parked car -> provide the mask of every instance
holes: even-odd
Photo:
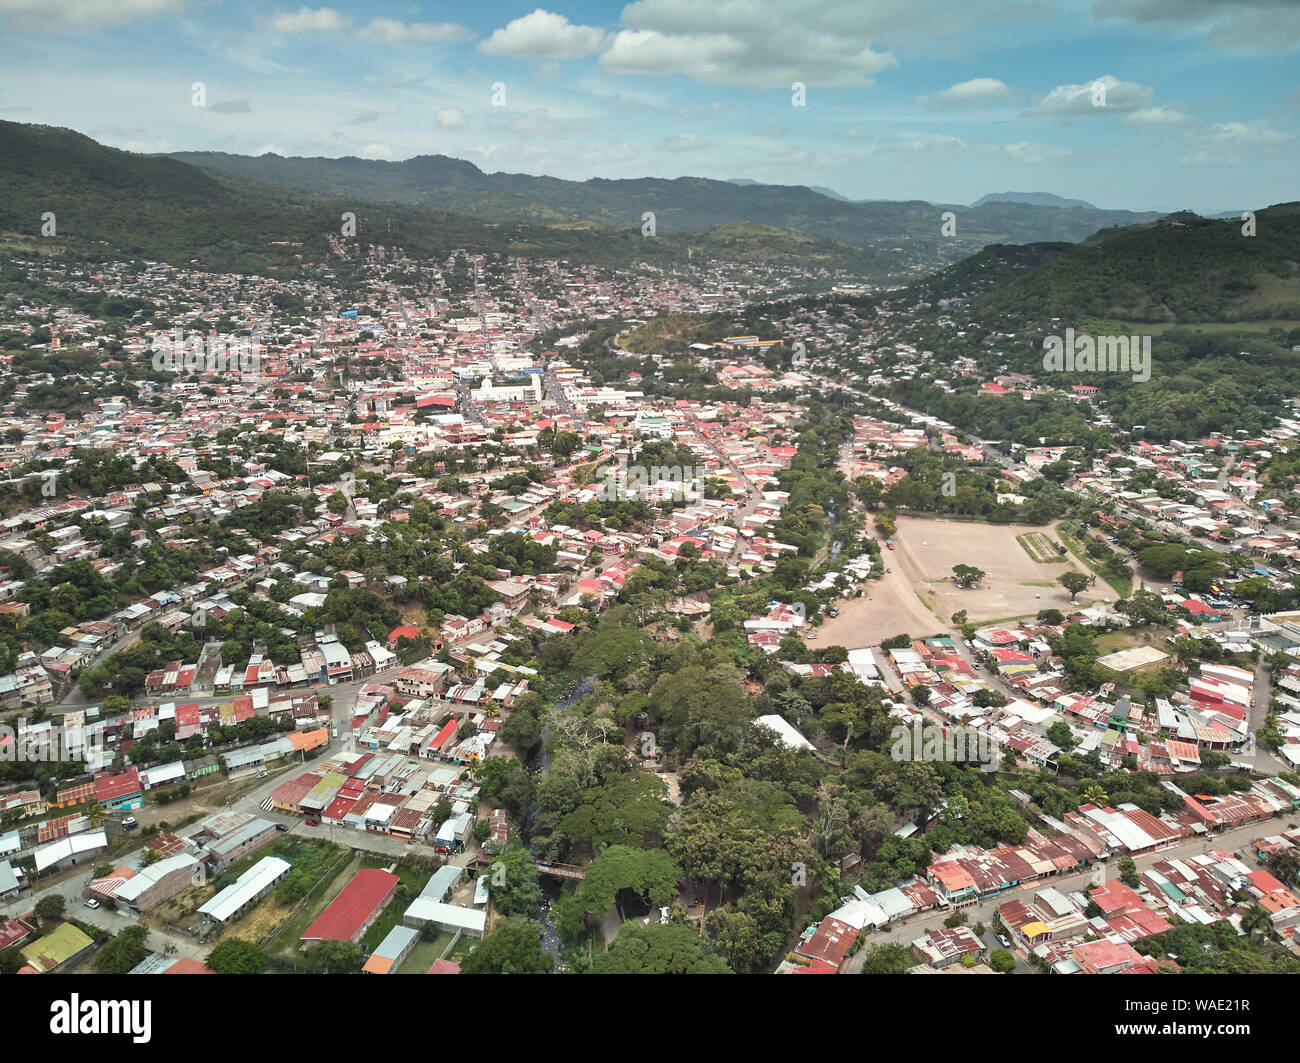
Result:
[[[84,906],[90,909],[97,909],[101,906],[100,901],[94,898],[90,898],[83,901]]]
[[[313,827],[320,825],[320,820],[313,817],[309,817],[304,820],[305,825]]]
[[[259,771],[256,776],[256,779],[263,779],[268,776],[268,772],[264,771]]]
[[[1010,943],[1007,937],[1002,934],[998,934],[997,939],[1003,948],[1011,948]]]
[[[122,820],[121,824],[123,831],[128,831],[134,829],[138,826],[138,822],[134,816],[127,816]]]
[[[290,829],[287,825],[280,823],[276,823],[274,828],[278,831],[282,832],[286,832]]]

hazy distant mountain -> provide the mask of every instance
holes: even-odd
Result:
[[[661,233],[653,241],[641,237],[639,214],[631,226],[612,227],[554,217],[543,223],[498,224],[423,206],[325,190],[312,191],[256,182],[167,157],[135,154],[104,146],[73,130],[0,121],[0,239],[11,246],[143,258],[232,270],[257,271],[273,266],[284,276],[329,254],[325,235],[338,233],[342,211],[356,212],[359,236],[400,246],[414,253],[439,254],[466,247],[497,253],[573,260],[616,267],[702,265],[717,260],[807,266],[809,271],[842,270],[884,281],[905,274],[923,258],[912,247],[899,254],[888,248],[852,244],[754,222],[730,222],[684,234]],[[470,164],[448,159],[425,159],[427,172],[438,171],[446,183],[484,177]],[[52,239],[38,236],[45,212],[54,213],[58,230]]]
[[[253,157],[211,152],[180,152],[169,157],[247,180],[372,201],[420,205],[495,222],[563,223],[590,222],[617,229],[641,228],[643,212],[654,212],[659,234],[686,233],[736,222],[754,223],[841,242],[889,247],[909,245],[927,255],[953,260],[992,242],[1081,241],[1099,229],[1155,220],[1155,213],[1069,208],[997,200],[962,210],[955,238],[940,235],[942,206],[920,201],[851,202],[827,189],[757,183],[749,179],[657,178],[568,180],[511,173],[485,173],[469,162],[439,155],[421,156],[398,162],[344,158],[286,158],[271,154]]]
[[[1082,208],[1094,211],[1101,209],[1085,201],[1064,198],[1051,193],[1039,192],[1028,193],[1014,192],[987,194],[970,206],[975,208],[994,203],[1017,203],[1036,206],[1067,208]]]

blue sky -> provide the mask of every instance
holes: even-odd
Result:
[[[640,0],[631,4],[336,3],[325,7],[221,0],[0,0],[0,34],[6,41],[0,84],[0,119],[69,126],[112,146],[138,151],[202,150],[401,159],[434,152],[464,158],[483,168],[571,178],[691,175],[827,186],[851,197],[967,203],[990,191],[1047,191],[1113,208],[1231,210],[1300,198],[1300,0]],[[794,106],[794,82],[805,85],[805,106]],[[194,83],[202,82],[202,106],[194,106]]]

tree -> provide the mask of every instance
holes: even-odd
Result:
[[[977,585],[985,578],[986,574],[983,570],[973,566],[962,564],[958,564],[952,568],[954,579],[959,586],[968,588]]]
[[[498,911],[507,916],[532,915],[540,909],[542,898],[538,873],[529,853],[522,845],[516,843],[509,846],[493,859],[488,871],[493,901]]]
[[[996,949],[989,955],[989,966],[999,973],[1011,973],[1015,968],[1015,960],[1011,952],[1005,949]]]
[[[895,515],[886,512],[875,515],[874,520],[874,524],[878,534],[888,539],[893,537],[896,533],[897,529]]]
[[[1072,604],[1076,601],[1077,595],[1095,582],[1095,577],[1075,570],[1064,572],[1057,580],[1071,595]]]
[[[34,908],[35,915],[43,924],[60,918],[65,910],[66,904],[65,898],[58,894],[51,894],[39,899]]]
[[[321,942],[310,950],[307,955],[309,969],[315,973],[344,974],[359,973],[363,964],[362,952],[359,945],[349,941],[327,940]]]
[[[1140,884],[1140,879],[1135,861],[1129,857],[1123,857],[1118,861],[1117,868],[1121,881],[1130,887],[1136,889]]]
[[[553,958],[541,950],[541,925],[534,921],[518,917],[508,917],[501,920],[479,943],[461,964],[462,974],[544,974],[550,972],[554,963]]]
[[[963,609],[952,612],[950,619],[951,623],[955,626],[961,627],[967,623],[967,610]]]
[[[144,943],[147,936],[147,928],[138,923],[125,928],[115,937],[101,948],[95,958],[95,971],[102,974],[126,974],[144,960],[148,953]]]
[[[906,947],[898,944],[888,943],[866,948],[862,973],[867,974],[905,974],[913,964],[912,958]]]
[[[630,920],[623,923],[609,951],[596,957],[590,972],[597,974],[730,974],[732,970],[721,957],[708,954],[697,931],[691,926],[679,924],[642,923],[637,920]]]
[[[238,938],[229,938],[216,945],[206,959],[206,965],[220,974],[260,974],[265,971],[267,964],[267,957],[259,948]]]
[[[1253,941],[1256,937],[1265,935],[1273,929],[1272,916],[1261,904],[1254,903],[1241,915],[1241,925],[1243,930],[1247,932]]]
[[[1055,745],[1067,753],[1076,743],[1072,732],[1067,723],[1062,720],[1058,720],[1046,730],[1046,737]]]

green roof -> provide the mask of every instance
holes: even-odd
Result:
[[[35,942],[20,950],[23,957],[32,966],[42,973],[46,973],[52,970],[92,944],[92,939],[70,922],[66,922]]]

